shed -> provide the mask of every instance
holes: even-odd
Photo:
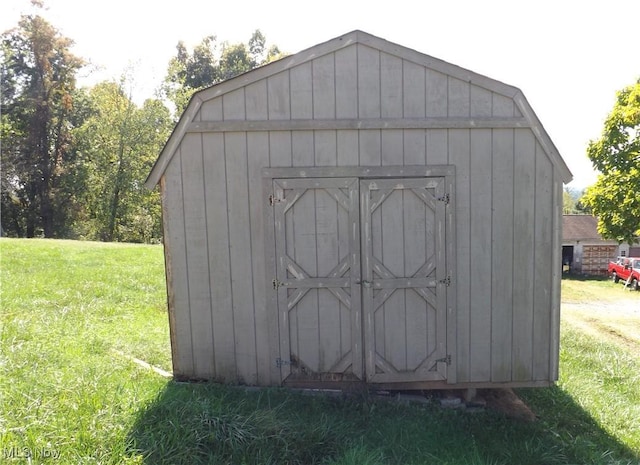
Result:
[[[546,386],[557,380],[558,372],[563,185],[573,177],[520,89],[360,31],[354,31],[195,93],[147,179],[147,187],[161,185],[168,298],[174,376],[181,378],[265,386],[345,387],[357,384],[389,389],[474,388],[497,386]]]

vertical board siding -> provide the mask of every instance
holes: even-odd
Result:
[[[227,206],[227,189],[224,134],[205,134],[203,138],[205,197],[210,274],[209,284],[212,307],[213,346],[216,374],[215,378],[219,380],[235,380],[237,376],[235,350],[234,320],[230,268],[229,243],[229,230]]]
[[[513,267],[514,243],[513,221],[514,215],[514,181],[513,177],[514,169],[514,134],[512,129],[494,129],[492,141],[493,147],[492,172],[492,207],[493,211],[492,224],[492,303],[491,326],[491,381],[502,382],[511,380],[511,360],[513,308],[514,291],[513,287],[514,273]]]
[[[246,120],[245,109],[244,87],[239,89],[231,92],[223,96],[223,114],[224,120]]]
[[[328,130],[315,131],[314,143],[315,161],[315,166],[337,166],[337,150],[336,131]]]
[[[335,118],[335,67],[333,53],[317,59],[312,62],[313,102],[313,117],[317,119],[331,119]]]
[[[280,355],[277,315],[268,314],[267,303],[274,300],[267,287],[274,265],[265,256],[264,210],[270,190],[259,182],[263,167],[455,165],[455,239],[455,278],[455,373],[450,376],[458,382],[523,382],[549,379],[557,374],[557,327],[559,323],[559,273],[551,274],[561,212],[554,203],[561,197],[561,184],[550,160],[530,129],[397,129],[272,131],[187,134],[163,178],[165,235],[172,252],[166,256],[172,314],[172,346],[175,374],[263,385],[280,383],[280,369],[274,366]],[[202,103],[196,119],[200,121],[244,120],[420,118],[429,117],[521,117],[512,98],[362,44],[355,44],[295,66]],[[327,289],[311,289],[290,313],[290,346],[313,370],[324,371],[351,343],[346,307]],[[321,243],[346,228],[347,219],[329,194],[311,189],[291,208],[296,221],[286,231],[297,247],[286,252],[312,273],[325,275],[343,255],[344,244],[323,244],[326,254],[318,254]],[[412,369],[430,348],[436,334],[421,334],[436,325],[420,319],[426,304],[411,291],[394,292],[375,315],[376,349],[398,368]],[[404,207],[416,203],[410,192],[397,191],[371,215],[371,223],[381,233],[372,245],[374,253],[397,275],[409,274],[422,259],[422,252],[411,255],[421,242],[402,226],[412,221]],[[313,236],[314,246],[303,246]]]
[[[357,57],[358,69],[358,105],[360,118],[379,118],[381,115],[381,93],[380,70],[380,53],[376,50],[362,45],[358,45],[358,53]],[[366,131],[359,131],[359,166],[377,166],[381,165],[382,158],[381,149],[381,135],[379,130],[370,130]]]
[[[290,86],[290,76],[289,72],[283,72],[267,78],[268,107],[269,119],[278,120],[283,120],[290,119],[291,115]]]
[[[353,130],[344,130],[340,131],[337,131],[337,161],[338,166],[357,166],[359,157],[359,136],[358,138],[359,131]]]
[[[289,167],[293,166],[293,157],[292,134],[290,131],[273,131],[269,133],[269,167]]]
[[[470,88],[469,83],[450,77],[448,79],[448,116],[453,117],[460,117],[469,116],[470,112]]]
[[[372,227],[371,237],[379,235],[381,239],[381,248],[378,255],[372,254],[395,276],[403,276],[405,265],[404,261],[403,218],[403,191],[396,190],[378,207],[380,211],[381,229],[377,230],[374,223]],[[378,311],[383,314],[384,324],[384,352],[378,352],[396,368],[403,371],[407,369],[407,356],[405,348],[406,340],[406,312],[405,291],[400,289],[389,297]]]
[[[552,281],[553,276],[552,269],[555,264],[551,262],[553,248],[552,239],[553,217],[553,167],[551,162],[540,145],[536,142],[535,191],[535,243],[534,302],[533,335],[535,348],[533,356],[533,380],[544,380],[549,378],[550,320]]]
[[[358,45],[357,52],[357,59],[358,67],[357,71],[358,81],[358,117],[363,118],[380,118],[381,114],[381,93],[380,70],[380,52],[366,46]]]
[[[380,113],[382,117],[399,118],[403,117],[403,88],[402,59],[388,54],[382,53],[380,57],[380,89],[381,106]]]
[[[292,221],[286,224],[292,229],[287,231],[287,239],[292,238],[291,242],[287,241],[288,255],[304,270],[311,276],[318,276],[318,256],[316,250],[316,189],[308,189],[289,211]],[[293,332],[290,336],[292,353],[296,354],[299,359],[314,372],[320,372],[320,341],[318,289],[311,289],[290,312],[291,323],[290,327]],[[283,354],[285,358],[289,354]]]
[[[427,69],[425,75],[426,85],[426,100],[425,104],[426,116],[433,117],[446,117],[448,104],[447,105],[448,91],[447,76],[439,72],[433,70]]]
[[[336,118],[355,118],[358,114],[358,83],[357,60],[357,46],[353,46],[340,50],[335,53],[335,69],[336,91]]]
[[[517,181],[514,192],[514,220],[513,285],[513,337],[512,360],[512,381],[525,381],[532,380],[534,343],[533,339],[534,291],[533,285],[535,257],[534,230],[531,226],[534,222],[535,214],[535,139],[533,133],[528,129],[516,129],[515,137],[514,177]]]
[[[246,109],[246,116],[247,120],[268,120],[267,91],[267,84],[265,80],[262,80],[247,86],[245,91]]]
[[[386,130],[381,132],[381,163],[383,166],[396,165],[402,165],[407,163],[404,161],[403,140],[403,130]]]
[[[492,92],[488,90],[475,85],[471,85],[470,90],[470,116],[475,117],[485,117],[492,116]]]
[[[403,130],[403,142],[404,164],[409,165],[424,165],[426,161],[426,130],[418,129]],[[398,160],[399,163],[402,160]]]
[[[410,118],[415,117],[424,117],[426,114],[426,69],[422,66],[406,61],[404,61],[402,70],[403,88],[404,117]]]
[[[457,347],[456,347],[458,370],[463,370],[467,364],[465,358],[470,351],[470,341],[474,338],[483,336],[475,334],[469,326],[470,316],[470,305],[471,299],[469,281],[463,274],[465,270],[469,270],[471,250],[470,221],[470,202],[471,198],[470,185],[470,139],[469,130],[457,129],[448,131],[448,163],[456,166],[456,201],[455,205],[456,217],[456,269],[458,270],[456,303],[457,301],[456,315]],[[469,374],[464,371],[457,371],[458,381],[468,380]]]
[[[406,118],[422,118],[426,116],[426,71],[424,67],[404,60],[402,66],[403,112],[402,116]],[[404,151],[404,164],[409,164],[422,165],[426,163],[426,131],[421,129],[414,130],[404,130],[403,153]]]
[[[198,118],[202,121],[223,121],[223,107],[222,103],[223,99],[222,97],[218,97],[207,101],[203,103],[199,112],[200,118]]]
[[[498,117],[510,117],[514,116],[514,110],[515,106],[513,100],[505,96],[493,92],[492,104],[493,112],[493,116]]]
[[[171,333],[173,368],[176,377],[190,377],[194,374],[191,325],[191,312],[189,304],[187,260],[187,238],[185,234],[183,186],[180,158],[182,149],[178,149],[173,161],[167,168],[164,174],[163,221],[164,225],[166,266],[167,270],[168,300],[171,328]]]
[[[204,195],[202,136],[198,134],[190,134],[183,140],[181,161],[182,165],[182,177],[184,201],[184,216],[185,234],[187,238],[186,249],[188,283],[189,305],[191,312],[191,325],[194,372],[196,377],[204,379],[212,378],[215,373],[212,354],[213,340],[211,314],[211,299],[209,285],[209,266],[205,204],[202,200]]]
[[[315,200],[316,222],[316,248],[318,276],[327,276],[339,264],[342,257],[340,247],[340,239],[348,235],[347,221],[345,217],[349,214],[327,193],[318,189]],[[342,327],[343,313],[349,312],[334,294],[325,288],[317,291],[317,301],[318,313],[317,320],[319,344],[319,362],[318,371],[322,373],[330,372],[332,366],[341,360],[343,354],[341,333],[343,328],[346,332],[350,332],[350,324],[346,328]]]
[[[471,253],[467,276],[466,268],[459,269],[458,286],[470,286],[471,295],[469,320],[461,323],[469,337],[468,352],[458,353],[459,365],[459,381],[486,381],[490,379],[489,367],[491,343],[492,280],[492,153],[493,147],[491,130],[471,130],[470,151],[470,227]],[[460,377],[466,364],[468,376]]]
[[[241,383],[255,384],[257,376],[255,339],[254,302],[253,296],[252,255],[250,230],[251,226],[248,193],[249,188],[246,137],[245,133],[225,133],[225,149],[228,154],[226,166],[227,186],[227,204],[229,219],[229,236],[230,258],[231,289],[233,300],[234,329],[235,337],[235,350],[238,378]]]
[[[313,91],[312,68],[312,63],[310,62],[292,68],[290,72],[291,112],[291,118],[296,119],[311,119],[313,116]]]
[[[426,131],[426,152],[425,156],[427,165],[444,165],[449,163],[448,156],[448,129],[432,129]]]
[[[555,381],[559,379],[559,355],[560,333],[561,280],[562,274],[561,258],[562,254],[562,225],[563,203],[563,183],[557,170],[554,170],[554,195],[553,199],[554,219],[552,242],[551,267],[552,271],[552,291],[550,325],[550,339],[549,343],[550,357],[548,379]]]
[[[359,137],[359,166],[380,166],[382,162],[381,131],[379,130],[368,130],[366,131],[358,131]],[[401,153],[400,156],[398,162],[401,160]]]
[[[247,134],[247,146],[249,189],[248,196],[250,212],[251,230],[252,272],[252,282],[254,298],[255,332],[255,338],[257,369],[257,385],[267,385],[277,383],[279,379],[272,380],[270,367],[274,365],[277,357],[270,353],[270,336],[274,331],[269,325],[269,316],[267,312],[267,301],[265,279],[267,273],[264,259],[265,255],[265,246],[264,239],[266,235],[264,230],[263,213],[263,206],[267,204],[267,199],[263,194],[263,186],[257,180],[261,179],[261,171],[263,167],[268,166],[268,132],[256,132]]]
[[[313,166],[315,157],[314,148],[314,131],[296,131],[291,134],[291,147],[292,153],[296,155],[290,163],[294,166]]]

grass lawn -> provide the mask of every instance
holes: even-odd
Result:
[[[474,413],[440,408],[436,402],[411,405],[368,397],[309,396],[280,389],[247,390],[211,384],[177,384],[133,362],[131,356],[171,371],[162,251],[160,246],[90,243],[65,241],[0,239],[0,295],[2,314],[0,340],[0,463],[129,464],[399,464],[639,464],[640,456],[640,355],[633,346],[616,344],[614,340],[601,340],[565,322],[562,329],[561,380],[554,388],[517,390],[539,418],[535,423],[514,420],[489,409]],[[562,282],[566,295],[601,297],[618,291],[611,282]]]

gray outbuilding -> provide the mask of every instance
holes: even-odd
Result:
[[[558,377],[563,185],[573,177],[520,89],[360,31],[352,32],[195,93],[147,179],[149,189],[159,184],[162,194],[167,285],[174,375],[179,378],[265,386],[343,387],[361,384],[400,389],[548,386]]]

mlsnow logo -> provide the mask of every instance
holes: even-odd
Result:
[[[43,448],[15,447],[3,449],[3,454],[4,459],[60,459],[60,452],[54,449],[42,447]]]

